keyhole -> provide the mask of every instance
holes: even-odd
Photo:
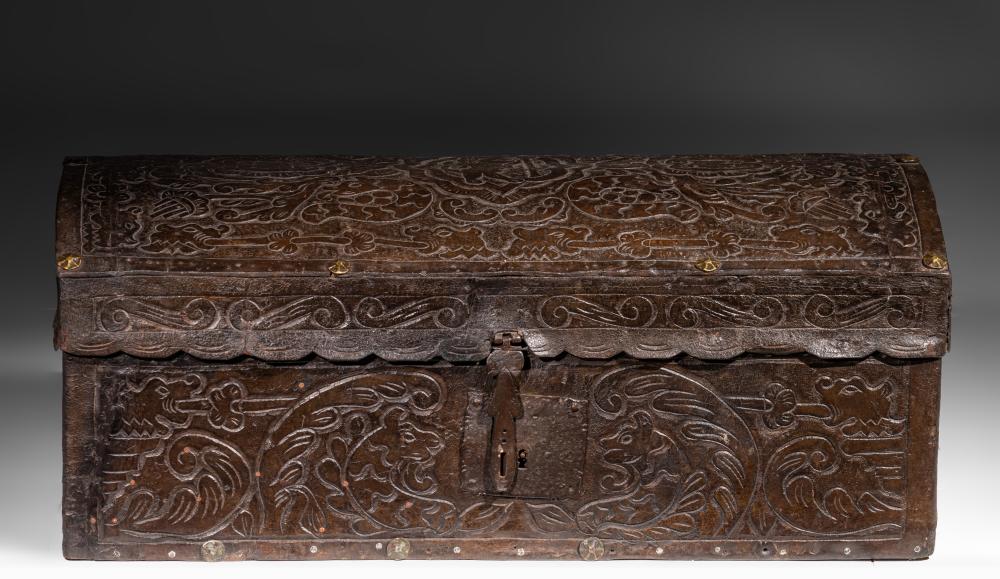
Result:
[[[521,449],[518,451],[517,466],[518,469],[527,469],[527,455],[525,449]]]
[[[506,477],[506,453],[503,445],[507,444],[507,430],[503,429],[501,433],[501,444],[499,450],[499,474],[501,478]]]

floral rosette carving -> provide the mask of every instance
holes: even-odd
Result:
[[[337,219],[365,222],[390,223],[405,221],[417,217],[430,207],[435,197],[433,191],[423,184],[415,182],[407,168],[393,164],[381,164],[363,171],[345,172],[322,182],[301,211],[302,221],[312,224],[321,224]]]
[[[684,197],[672,177],[648,172],[624,172],[620,174],[595,175],[574,182],[570,187],[568,196],[577,209],[589,215],[607,220],[620,221],[631,221],[662,217],[685,223],[694,222],[701,214],[700,207]]]

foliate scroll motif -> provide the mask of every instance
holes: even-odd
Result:
[[[367,536],[402,530],[438,534],[453,529],[460,513],[454,504],[437,496],[439,484],[435,470],[436,457],[444,448],[444,433],[428,418],[443,406],[447,393],[444,382],[431,372],[395,371],[383,373],[368,373],[340,380],[303,398],[273,424],[257,458],[262,500],[276,509],[262,523],[264,531],[322,536],[329,529],[346,527],[358,535]]]
[[[574,182],[570,188],[572,204],[579,210],[589,215],[603,219],[629,221],[661,217],[687,224],[696,220],[704,213],[697,201],[686,198],[679,188],[676,179],[666,173],[637,173],[611,170],[608,175],[597,175]]]
[[[556,296],[542,301],[538,317],[547,325],[554,328],[615,326],[620,327],[646,327],[653,323],[657,315],[655,303],[650,298],[642,296]]]
[[[785,319],[785,306],[782,301],[774,297],[745,296],[715,297],[692,296],[675,298],[671,303],[667,312],[668,318],[676,326],[686,328],[724,326],[737,326],[768,327],[777,325]]]
[[[898,166],[886,165],[878,168],[875,174],[875,179],[869,182],[869,186],[880,194],[886,209],[886,217],[890,226],[887,231],[890,242],[899,250],[904,251],[919,244],[919,230],[916,222],[917,218],[914,212],[909,189],[900,175],[901,171]]]
[[[884,317],[885,321],[890,327],[899,328],[907,327],[919,318],[918,302],[912,297],[903,295],[883,296],[875,298],[852,296],[830,296],[819,294],[810,298],[805,305],[805,318],[813,325],[823,328],[843,328]]]
[[[220,322],[221,314],[218,304],[206,298],[165,298],[155,301],[136,297],[100,299],[96,302],[97,315],[97,327],[102,330],[113,332],[136,330],[204,330],[216,328]]]
[[[239,330],[281,330],[305,328],[310,329],[333,329],[345,327],[348,321],[348,315],[343,304],[339,299],[329,296],[308,296],[290,300],[271,301],[240,299],[232,303],[227,310],[228,320],[232,327]]]
[[[240,449],[225,440],[207,432],[185,431],[167,441],[160,460],[148,462],[134,486],[130,481],[120,496],[114,497],[113,507],[116,514],[111,523],[123,533],[140,537],[173,537],[196,538],[207,537],[226,527],[230,522],[250,501],[253,475],[247,458]],[[163,480],[169,480],[169,491],[161,486]]]
[[[345,174],[340,178],[322,182],[304,206],[301,213],[303,221],[314,224],[320,224],[339,219],[366,222],[399,222],[414,218],[429,208],[434,198],[432,192],[410,179],[407,171],[401,167],[380,166],[371,169]]]
[[[218,297],[196,298],[150,296],[142,297],[97,298],[94,303],[96,314],[95,329],[106,332],[147,331],[198,331],[221,330],[255,331],[290,330],[330,330],[348,328],[435,328],[452,329],[462,327],[468,320],[470,313],[465,297],[446,296],[414,297],[403,296],[365,297],[358,299],[349,310],[342,299],[331,296],[267,297]]]
[[[834,329],[849,327],[906,328],[919,319],[922,297],[913,295],[860,296],[850,295],[686,295],[676,296],[661,294],[622,295],[610,294],[577,294],[541,297],[536,317],[541,327],[561,329],[570,328],[598,328],[602,327],[695,329],[702,328],[808,328]]]
[[[261,158],[257,157],[175,158],[94,161],[88,168],[81,198],[81,234],[83,254],[171,258],[206,257],[228,259],[324,259],[345,256],[390,263],[398,260],[510,262],[543,262],[572,259],[588,262],[704,257],[799,261],[819,258],[882,259],[898,255],[918,257],[919,229],[905,176],[894,159],[882,156],[778,155],[750,157],[522,157],[409,159],[361,157]]]
[[[304,382],[282,393],[254,394],[239,380],[196,372],[167,371],[138,376],[132,371],[113,373],[105,395],[110,413],[110,449],[103,457],[104,525],[117,533],[146,538],[204,538],[228,529],[240,536],[354,533],[369,535],[402,530],[440,535],[460,525],[471,532],[488,523],[489,509],[460,513],[454,504],[439,497],[436,457],[443,451],[447,434],[435,419],[447,399],[447,390],[441,376],[425,371],[391,370],[353,375],[306,392]],[[239,443],[250,444],[257,457],[249,456]],[[246,428],[250,419],[257,420],[255,429]]]
[[[726,535],[735,527],[749,503],[756,479],[757,456],[748,427],[727,403],[698,381],[666,368],[627,367],[610,371],[598,378],[593,390],[592,402],[598,414],[609,422],[598,435],[600,462],[597,473],[601,498],[581,506],[576,515],[578,526],[589,534],[620,539],[670,539]]]
[[[784,359],[704,365],[632,363],[528,371],[522,387],[530,391],[555,383],[584,388],[589,404],[566,403],[545,394],[560,410],[550,415],[526,412],[536,419],[562,421],[551,428],[520,430],[527,448],[522,483],[559,447],[548,434],[562,430],[580,449],[579,471],[556,472],[579,480],[552,493],[516,488],[509,496],[484,496],[475,480],[483,473],[467,456],[486,457],[487,450],[474,434],[482,401],[481,367],[367,367],[357,372],[331,366],[184,365],[120,366],[98,370],[99,432],[106,445],[100,453],[98,517],[104,533],[112,539],[294,538],[520,536],[560,538],[590,536],[629,541],[704,539],[876,538],[897,537],[906,529],[907,370],[871,360],[849,365],[816,367]]]
[[[580,164],[571,159],[556,157],[493,157],[471,158],[449,157],[425,160],[417,163],[414,174],[432,189],[441,193],[438,205],[442,213],[457,222],[493,223],[502,222],[513,224],[544,223],[561,215],[566,204],[561,190],[579,173]]]
[[[414,300],[399,301],[388,298],[366,297],[359,302],[355,308],[355,318],[359,325],[370,328],[415,327],[459,328],[468,320],[469,308],[465,302],[457,298],[444,296]],[[395,301],[398,305],[386,305]]]
[[[247,415],[251,413],[265,415],[283,407],[289,400],[283,397],[251,396],[243,384],[235,380],[212,382],[201,372],[155,374],[137,380],[131,373],[116,376],[109,389],[111,420],[109,438],[116,450],[105,455],[103,467],[104,510],[109,525],[121,533],[139,537],[173,537],[196,538],[209,536],[228,526],[249,503],[252,496],[253,476],[248,455],[229,438],[244,429]],[[195,428],[195,419],[202,419],[207,429]]]
[[[850,535],[902,530],[905,507],[904,464],[905,442],[903,436],[905,422],[897,406],[895,386],[887,380],[872,385],[860,376],[834,378],[824,375],[814,385],[828,413],[820,418],[831,430],[796,437],[779,447],[768,462],[765,472],[765,497],[778,517],[794,528],[823,535]]]

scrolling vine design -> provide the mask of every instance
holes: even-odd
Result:
[[[520,529],[545,537],[586,535],[627,541],[672,540],[750,536],[894,536],[904,529],[906,407],[895,378],[876,379],[849,369],[819,372],[806,387],[772,382],[758,391],[727,395],[676,367],[638,363],[590,371],[589,401],[553,405],[582,408],[589,414],[578,440],[589,449],[579,460],[583,481],[546,499],[529,496],[486,496],[451,479],[460,444],[484,459],[486,449],[465,434],[479,418],[448,402],[451,394],[479,383],[474,373],[441,374],[430,369],[402,368],[368,369],[308,387],[303,383],[278,390],[219,371],[119,369],[103,377],[109,448],[102,461],[102,524],[108,533],[140,539],[172,538],[197,539],[213,536],[292,537],[474,536]],[[563,420],[556,411],[545,420]]]
[[[767,155],[750,157],[510,157],[405,159],[380,157],[230,157],[94,161],[88,171],[82,194],[82,250],[89,255],[115,254],[140,257],[319,258],[350,256],[378,260],[550,261],[579,256],[591,260],[668,259],[704,255],[753,259],[874,258],[916,254],[919,234],[906,180],[896,160],[887,156]]]

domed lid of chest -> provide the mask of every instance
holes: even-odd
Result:
[[[905,155],[767,155],[763,156],[613,157],[132,157],[68,159],[60,191],[56,258],[61,282],[58,345],[69,353],[102,355],[120,351],[160,357],[181,351],[216,359],[248,354],[267,359],[293,359],[314,353],[334,359],[357,359],[373,354],[393,359],[484,359],[495,331],[518,330],[531,350],[541,355],[670,357],[682,352],[708,358],[728,358],[744,352],[809,352],[825,357],[857,357],[876,351],[907,357],[939,356],[947,349],[949,278],[943,241],[928,180],[917,160]]]

